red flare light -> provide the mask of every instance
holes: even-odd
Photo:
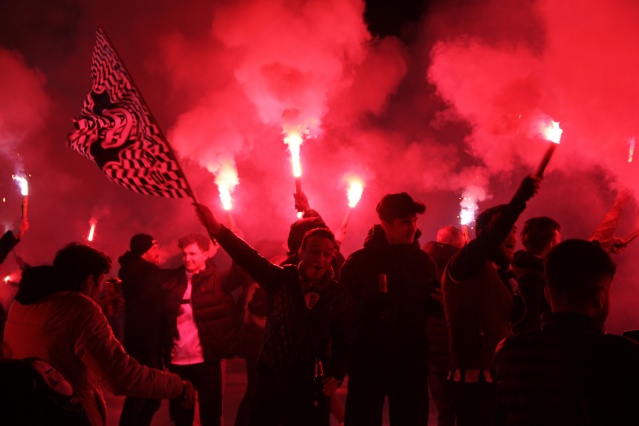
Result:
[[[97,223],[97,221],[93,219],[89,222],[90,224],[90,230],[87,239],[87,241],[91,242],[94,240],[95,230]]]
[[[363,192],[363,182],[358,178],[352,178],[349,183],[347,194],[349,202],[348,203],[350,208],[354,208],[360,200]]]

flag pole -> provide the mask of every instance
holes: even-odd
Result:
[[[198,203],[193,190],[178,160],[174,150],[167,138],[165,136],[158,122],[152,112],[134,80],[132,75],[128,70],[125,64],[107,34],[104,28],[101,24],[98,24],[98,28],[102,33],[113,52],[115,57],[122,66],[127,75],[132,86],[136,91],[143,105],[153,121],[156,125],[159,133],[162,138],[166,143],[175,162],[184,179],[191,197],[194,203]]]

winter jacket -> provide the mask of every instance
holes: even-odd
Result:
[[[238,351],[238,341],[239,311],[231,292],[240,287],[247,278],[234,264],[227,273],[221,273],[210,259],[205,269],[192,277],[192,289],[190,301],[205,361],[214,361],[235,356]],[[182,300],[188,284],[185,267],[181,266],[175,270],[169,279],[163,286],[165,293],[165,321],[164,346],[165,362],[169,365],[174,338],[178,337],[177,320]]]
[[[523,300],[518,292],[518,285],[508,265],[496,265],[492,259],[497,249],[507,237],[526,204],[515,197],[483,231],[455,254],[448,263],[443,280],[443,298],[450,341],[451,357],[451,370],[461,370],[476,369],[490,371],[492,367],[492,356],[497,345],[502,339],[511,335],[511,324],[522,318],[524,313]]]
[[[495,424],[513,426],[639,425],[639,411],[636,406],[639,399],[639,344],[624,337],[604,334],[601,324],[591,317],[575,313],[553,313],[542,315],[541,330],[515,335],[502,341],[496,351],[494,361],[498,400]]]
[[[20,359],[28,357],[40,358],[60,371],[73,387],[89,417],[92,425],[106,425],[106,406],[99,386],[105,386],[116,395],[126,395],[161,399],[179,397],[184,387],[179,376],[143,366],[127,354],[114,336],[106,318],[97,304],[82,293],[71,291],[46,291],[63,285],[57,285],[53,267],[36,267],[25,271],[16,300],[10,308],[5,332],[5,354],[10,358]]]
[[[437,285],[435,265],[427,253],[421,250],[418,241],[420,232],[417,233],[413,244],[392,245],[388,243],[384,231],[380,225],[375,225],[369,232],[364,243],[364,247],[350,255],[343,266],[340,282],[347,292],[354,340],[353,361],[349,372],[375,370],[381,365],[395,365],[400,368],[425,373],[428,359],[427,316],[432,309],[433,302],[431,295]]]
[[[125,303],[124,346],[129,354],[144,364],[158,368],[162,368],[162,349],[164,326],[164,297],[162,286],[167,279],[168,271],[161,269],[156,265],[132,254],[129,250],[118,259],[121,266],[118,276],[122,281],[122,290]]]
[[[242,240],[224,227],[220,233],[213,235],[234,261],[247,272],[266,293],[268,309],[264,339],[258,362],[258,371],[276,382],[308,379],[309,383],[313,376],[314,361],[317,357],[323,361],[326,376],[332,376],[339,380],[344,378],[350,350],[350,340],[345,321],[345,313],[344,299],[340,289],[331,277],[326,277],[322,282],[309,286],[297,266],[289,265],[282,267],[269,262]],[[304,297],[312,292],[319,296],[312,309],[308,308]]]
[[[550,305],[546,299],[544,292],[546,282],[544,274],[544,260],[526,251],[522,250],[515,253],[512,268],[516,276],[520,292],[525,300],[526,308],[525,317],[513,327],[513,332],[518,333],[526,331],[535,330],[539,328],[541,315],[552,311]]]

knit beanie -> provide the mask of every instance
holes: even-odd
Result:
[[[153,237],[147,234],[140,233],[133,236],[130,241],[130,252],[135,256],[140,257],[150,249],[156,242]]]

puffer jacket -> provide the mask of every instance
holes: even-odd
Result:
[[[5,333],[5,355],[9,358],[19,359],[33,357],[41,359],[60,371],[73,388],[87,413],[92,425],[106,425],[106,406],[99,386],[104,386],[117,395],[126,395],[158,399],[179,397],[183,389],[182,380],[178,375],[143,366],[127,354],[114,335],[98,304],[82,293],[71,291],[47,291],[63,287],[55,283],[55,273],[53,267],[37,267],[25,270],[17,298],[10,308]]]
[[[241,287],[247,276],[234,264],[227,273],[221,273],[213,262],[208,260],[205,270],[192,276],[191,305],[205,361],[214,361],[235,356],[238,351],[238,329],[240,318],[238,307],[231,293],[237,288]],[[174,339],[178,336],[177,325],[177,319],[182,299],[187,287],[187,279],[185,266],[180,266],[163,286],[165,293],[165,300],[166,330],[164,334],[164,354],[165,362],[169,365]]]
[[[396,364],[416,372],[426,373],[428,360],[427,315],[432,311],[434,300],[430,297],[437,284],[435,266],[429,255],[420,249],[418,239],[421,233],[417,233],[413,244],[403,245],[390,245],[381,226],[376,224],[368,233],[363,248],[350,255],[343,267],[340,281],[347,293],[352,319],[351,325],[354,338],[353,360],[350,372],[358,368],[366,370],[382,365]],[[387,293],[380,292],[380,276],[386,276]]]

